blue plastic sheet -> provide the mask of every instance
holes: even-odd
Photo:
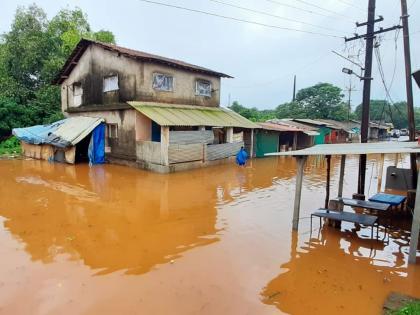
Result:
[[[13,133],[18,139],[22,140],[27,143],[34,144],[50,144],[55,146],[64,148],[72,144],[71,143],[59,137],[54,134],[58,127],[65,123],[68,119],[64,119],[54,123],[46,125],[38,125],[26,128],[17,128],[13,129]]]
[[[105,161],[105,125],[106,124],[102,123],[99,125],[93,130],[88,150],[89,163],[90,165],[99,164],[103,164]]]

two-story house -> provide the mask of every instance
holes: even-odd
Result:
[[[166,58],[109,44],[84,39],[79,42],[55,80],[55,84],[61,85],[61,94],[62,110],[65,116],[87,116],[105,119],[106,126],[106,157],[111,162],[135,165],[139,167],[161,172],[167,172],[204,166],[228,159],[236,154],[242,145],[247,147],[248,151],[253,152],[253,129],[259,126],[232,111],[220,107],[220,98],[221,78],[232,78],[225,74],[177,60]]]

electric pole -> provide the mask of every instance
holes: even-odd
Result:
[[[294,79],[293,92],[293,96],[292,101],[294,102],[296,99],[296,75],[294,75]]]
[[[372,70],[373,50],[374,34],[373,36],[375,21],[375,5],[376,0],[369,0],[368,9],[367,33],[366,42],[365,64],[364,69],[365,67],[364,77],[371,78]],[[362,114],[361,131],[361,143],[368,143],[369,121],[370,98],[371,86],[371,79],[366,79],[368,80],[364,80],[363,89]],[[365,155],[360,155],[359,164],[358,189],[357,193],[360,195],[361,199],[365,199],[364,195],[365,191],[366,164],[367,156]]]
[[[369,125],[369,120],[370,98],[372,74],[373,46],[375,35],[401,28],[399,25],[387,28],[381,28],[375,32],[375,23],[380,22],[384,20],[382,16],[379,16],[379,18],[375,19],[375,10],[376,0],[369,0],[368,5],[368,18],[367,22],[360,23],[356,23],[356,27],[367,26],[367,30],[366,34],[362,35],[355,34],[355,36],[351,38],[345,38],[346,42],[362,38],[366,39],[366,44],[365,63],[364,67],[365,69],[364,76],[359,78],[364,81],[363,90],[362,113],[361,132],[361,143],[368,143]],[[354,196],[359,199],[365,199],[365,195],[366,161],[366,155],[360,155],[359,164],[358,189],[357,194]]]
[[[410,43],[409,38],[408,12],[406,0],[401,0],[401,17],[403,29],[404,54],[405,62],[406,87],[407,101],[408,126],[409,128],[409,141],[415,141],[416,132],[414,114],[414,106],[412,86],[411,69]],[[417,184],[417,171],[416,154],[410,154],[410,163],[412,172],[413,186],[415,188]]]
[[[347,86],[345,91],[348,92],[348,121],[350,121],[351,105],[351,100],[352,92],[354,91],[358,91],[356,90],[354,84],[353,86],[350,80],[350,84],[348,88]]]

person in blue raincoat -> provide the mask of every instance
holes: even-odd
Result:
[[[237,153],[236,158],[236,163],[241,166],[245,166],[246,162],[248,158],[248,155],[244,148],[245,147],[241,147],[240,151]]]

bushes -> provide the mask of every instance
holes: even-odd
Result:
[[[4,141],[0,142],[0,155],[19,154],[21,153],[21,149],[20,142],[17,138],[13,136],[8,139]]]

